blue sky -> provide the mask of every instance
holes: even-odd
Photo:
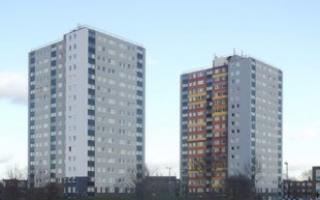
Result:
[[[234,48],[247,54],[261,59],[282,69],[284,74],[284,160],[289,162],[290,174],[296,176],[313,165],[320,165],[319,154],[320,129],[319,106],[320,98],[319,59],[320,35],[320,1],[287,1],[283,0],[255,1],[215,1],[211,0],[193,1],[171,1],[167,0],[157,1],[99,1],[95,0],[87,1],[61,1],[22,1],[13,0],[0,2],[0,45],[1,59],[0,74],[0,178],[8,167],[15,165],[26,166],[27,158],[27,106],[26,102],[27,54],[29,50],[52,41],[62,38],[62,34],[69,31],[79,24],[89,25],[143,44],[147,50],[147,87],[146,116],[147,162],[152,169],[162,174],[167,173],[166,167],[172,167],[174,173],[178,174],[179,152],[179,75],[191,69],[209,67],[215,54],[219,56],[231,54]]]

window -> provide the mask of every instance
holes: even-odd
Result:
[[[138,105],[142,106],[143,105],[143,101],[138,99],[137,102]]]
[[[88,69],[88,74],[90,75],[94,75],[95,74],[95,70],[91,68]]]
[[[93,110],[88,110],[88,115],[94,116],[95,115],[95,111]]]
[[[33,57],[31,58],[30,59],[30,64],[34,64],[35,62],[35,58]]]
[[[141,118],[137,118],[136,120],[138,124],[142,124],[143,123],[143,119]]]
[[[88,80],[88,84],[95,85],[95,80],[90,78]]]
[[[143,92],[139,90],[138,90],[136,94],[138,95],[136,96],[143,96]]]
[[[141,81],[137,81],[137,86],[142,87],[143,87],[143,82]]]
[[[56,55],[56,51],[52,51],[51,53],[51,57],[56,57],[57,53]]]
[[[137,77],[142,78],[143,78],[143,74],[144,73],[140,72],[135,73],[137,74]]]
[[[30,73],[34,73],[35,71],[35,67],[30,67]]]
[[[91,95],[95,95],[95,90],[93,89],[88,89],[88,94]]]
[[[95,100],[93,99],[88,99],[88,104],[92,106],[96,105],[95,104]]]
[[[140,127],[138,127],[136,131],[139,133],[142,133],[143,131],[144,130]],[[138,137],[137,140],[139,142],[142,142],[142,138],[140,137]],[[139,140],[140,138],[140,141]]]
[[[88,50],[89,54],[95,54],[95,48],[91,47],[89,47]]]
[[[95,64],[95,59],[90,57],[88,59],[88,63],[91,64]]]
[[[143,113],[142,109],[137,109],[137,113],[138,115],[142,115]]]
[[[137,63],[137,68],[139,69],[143,69],[143,64],[141,63]]]
[[[56,108],[54,107],[52,108],[51,109],[51,113],[55,113],[56,112]]]
[[[143,59],[143,54],[139,53],[137,53],[137,58],[139,59]]]
[[[95,125],[95,121],[91,119],[88,120],[88,125],[90,126],[94,126]]]

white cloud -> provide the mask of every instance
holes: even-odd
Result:
[[[11,101],[13,103],[22,104],[26,104],[27,102],[27,73],[21,72],[0,72],[0,99],[3,99]]]

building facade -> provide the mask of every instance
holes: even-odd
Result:
[[[145,49],[139,45],[87,27],[78,27],[77,29],[65,34],[62,40],[31,51],[29,55],[29,158],[28,166],[29,182],[31,186],[40,187],[48,183],[63,183],[65,187],[65,193],[89,195],[96,193],[128,192],[133,190],[132,179],[142,178],[145,159],[145,138],[144,134],[145,120]]]
[[[284,180],[283,183],[283,196],[286,198],[291,198],[300,199],[298,198],[305,199],[314,199],[315,195],[315,193],[313,187],[313,181],[311,180],[298,181],[296,180]]]
[[[318,199],[320,196],[320,167],[318,166],[313,166],[311,170],[309,175],[310,175],[307,180],[299,180],[287,179],[283,180],[283,196],[287,198],[291,198],[300,199],[298,198],[305,199]]]
[[[275,195],[281,191],[282,159],[282,71],[252,57],[234,55],[227,57],[216,57],[213,62],[213,67],[181,75],[181,141],[180,147],[181,185],[182,193],[223,193],[226,177],[242,174],[248,175],[254,181],[257,192],[266,194]]]

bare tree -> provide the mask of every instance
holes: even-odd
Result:
[[[49,183],[43,186],[44,187],[34,188],[27,188],[26,175],[26,170],[21,168],[16,165],[12,167],[7,169],[6,175],[6,179],[4,180],[3,195],[3,199],[6,200],[16,200],[20,199],[35,200],[58,200],[63,199],[63,186],[62,184],[54,183]]]
[[[63,198],[63,186],[62,184],[54,183],[49,183],[44,186],[45,187],[34,188],[30,188],[26,196],[27,196],[27,200],[62,200]]]
[[[10,184],[8,180],[4,187],[3,193],[3,197],[4,199],[17,200],[22,197],[22,193],[20,189],[18,187],[18,182],[17,184],[18,180],[16,179],[14,179],[10,180]]]
[[[14,165],[14,166],[7,168],[6,173],[6,178],[9,179],[15,179],[19,180],[26,179],[27,175],[27,170],[22,168],[17,165]]]
[[[260,195],[257,191],[256,188],[258,185],[259,181],[261,181],[263,177],[261,176],[262,172],[262,166],[260,160],[256,159],[255,161],[255,165],[253,166],[252,166],[249,164],[246,165],[244,171],[244,173],[239,172],[238,176],[239,175],[242,175],[247,174],[249,179],[251,180],[252,188],[255,194],[255,199],[261,199]],[[252,177],[249,177],[250,176]]]
[[[310,169],[311,170],[307,170],[303,172],[302,171],[301,178],[304,180],[312,180],[312,170]]]
[[[226,179],[225,191],[226,193],[226,199],[229,200],[254,200],[255,198],[255,196],[254,187],[250,178],[244,175],[243,175],[239,174],[241,175],[231,176]]]
[[[209,191],[205,190],[207,189],[207,180],[210,183],[212,175],[213,172],[211,167],[208,166],[211,166],[207,164],[205,159],[203,158],[193,158],[192,161],[191,165],[189,170],[193,172],[196,178],[199,178],[197,179],[201,181],[197,182],[204,188],[203,194],[199,195],[195,195],[197,196],[201,196],[202,199],[210,199],[214,198],[217,199],[216,194],[211,188],[210,186]],[[199,198],[197,197],[196,197],[194,198]]]
[[[50,183],[48,184],[47,184],[45,188],[44,188],[47,195],[47,200],[58,200],[63,198],[63,186],[62,184],[54,183]]]
[[[129,188],[129,192],[134,192],[136,199],[141,200],[143,200],[144,196],[145,187],[146,187],[144,180],[145,178],[146,177],[150,175],[150,171],[146,164],[143,167],[143,173],[142,177],[138,177],[136,171],[131,172],[133,173],[128,173],[124,178],[126,181],[120,186],[123,186],[127,188]]]
[[[14,200],[22,198],[25,194],[27,189],[26,181],[25,176],[26,178],[26,172],[22,169],[16,165],[7,169],[3,187],[3,198],[6,199]]]
[[[207,174],[207,166],[205,160],[202,158],[194,158],[192,164],[191,170],[194,172],[196,177],[201,178],[206,180]],[[201,184],[201,186],[205,186],[205,181],[198,182]]]

